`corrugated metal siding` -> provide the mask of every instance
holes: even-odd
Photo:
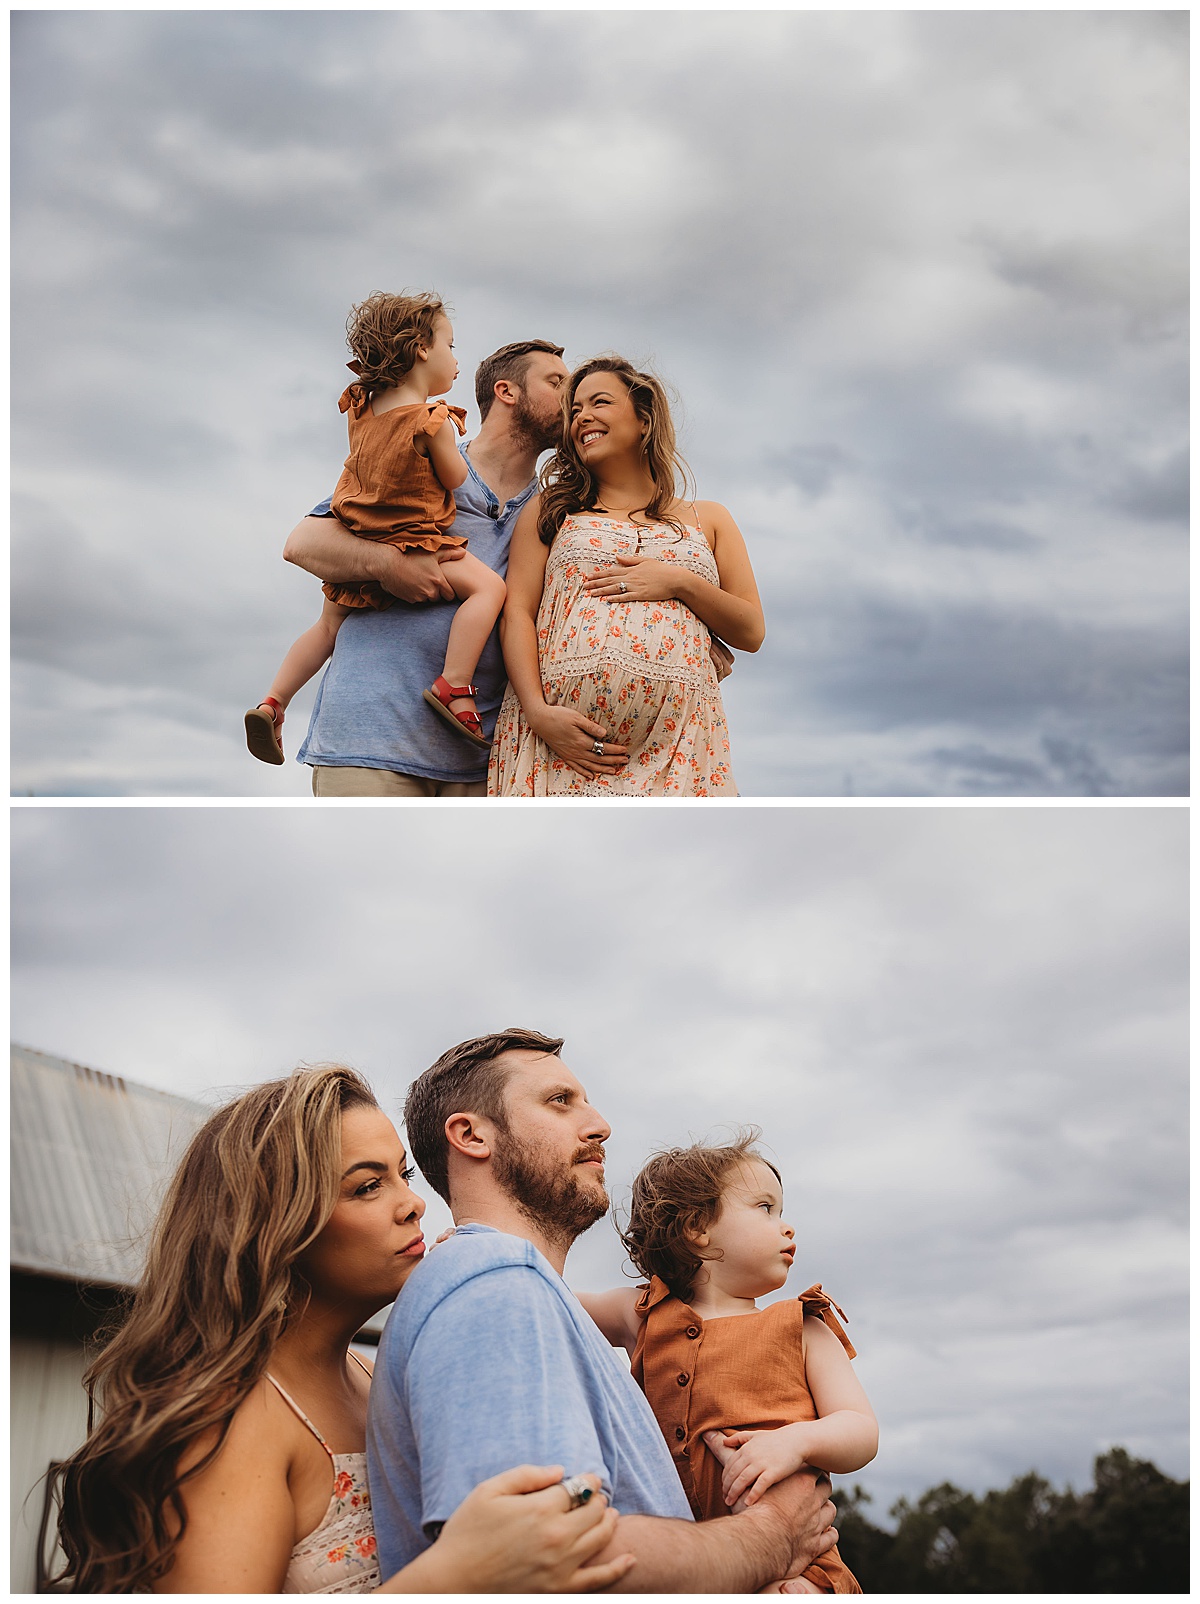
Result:
[[[133,1084],[30,1049],[13,1047],[11,1055],[11,1258],[15,1269],[117,1285],[133,1285],[140,1275],[146,1235],[166,1182],[191,1136],[212,1111],[203,1104]]]
[[[82,1346],[65,1340],[54,1341],[30,1337],[16,1337],[11,1344],[10,1439],[10,1587],[13,1593],[33,1593],[36,1580],[36,1543],[46,1486],[41,1480],[52,1461],[64,1458],[76,1448],[86,1436],[87,1402],[81,1379],[87,1362]]]

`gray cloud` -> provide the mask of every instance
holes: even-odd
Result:
[[[862,1378],[883,1419],[883,1453],[861,1478],[881,1505],[949,1478],[982,1490],[1029,1468],[1083,1486],[1093,1453],[1114,1442],[1187,1474],[1186,811],[1177,809],[801,809],[764,806],[749,813],[609,809],[543,813],[419,810],[400,831],[388,809],[15,809],[12,1020],[16,1039],[141,1081],[208,1099],[310,1060],[344,1059],[364,1069],[394,1111],[409,1080],[454,1039],[520,1021],[567,1036],[566,1056],[614,1127],[610,1166],[616,1202],[652,1147],[753,1120],[780,1161],[801,1246],[797,1287],[819,1278],[850,1312]],[[615,1235],[602,1225],[577,1245],[569,1274],[579,1288],[616,1284],[623,1272]]]
[[[13,786],[36,792],[304,795],[299,771],[267,772],[241,751],[239,712],[317,605],[317,588],[278,561],[285,532],[333,484],[343,453],[341,328],[349,304],[379,285],[437,285],[453,302],[464,367],[516,334],[551,334],[576,358],[613,347],[659,366],[683,396],[684,444],[704,493],[729,504],[748,535],[768,608],[768,644],[729,684],[736,771],[746,794],[839,794],[844,773],[871,793],[1186,793],[1185,712],[1175,687],[1186,646],[1186,17],[1176,13],[30,12],[14,18],[14,483],[22,498],[13,539],[24,575],[15,647],[26,666],[58,665],[51,721],[17,706]],[[924,675],[898,675],[891,620],[917,621],[939,646]],[[1088,749],[1090,764],[1054,766],[1046,741]],[[167,724],[144,722],[150,685],[177,710]],[[945,764],[927,754],[979,750],[994,764]],[[100,688],[115,699],[101,730],[91,716]],[[969,621],[988,620],[981,656]]]

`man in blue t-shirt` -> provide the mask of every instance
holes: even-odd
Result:
[[[450,1204],[458,1230],[412,1273],[387,1322],[374,1372],[368,1422],[369,1478],[382,1573],[389,1576],[428,1547],[442,1524],[479,1482],[515,1464],[562,1465],[568,1476],[593,1471],[620,1517],[612,1544],[595,1563],[633,1554],[634,1564],[615,1589],[640,1592],[749,1591],[803,1568],[835,1541],[827,1481],[804,1472],[769,1490],[753,1507],[725,1520],[695,1525],[664,1439],[643,1394],[561,1278],[570,1244],[607,1211],[603,1148],[611,1129],[558,1056],[562,1042],[517,1029],[459,1044],[411,1085],[404,1113],[411,1152],[429,1182]]]
[[[301,521],[285,543],[284,557],[327,582],[376,580],[408,606],[359,611],[344,621],[316,698],[307,737],[296,756],[313,767],[313,792],[319,796],[484,796],[488,755],[464,742],[429,712],[421,693],[441,673],[450,626],[458,603],[434,556],[358,538],[330,513],[327,500]],[[484,361],[476,372],[476,396],[481,416],[480,433],[459,447],[469,474],[455,495],[458,512],[451,532],[467,537],[468,549],[503,577],[514,523],[533,492],[537,457],[561,438],[561,390],[569,375],[559,346],[540,339],[505,346]],[[489,739],[507,682],[497,634],[494,630],[476,669],[477,705]]]

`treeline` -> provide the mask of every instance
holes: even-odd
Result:
[[[1018,1477],[1005,1489],[978,1498],[947,1483],[925,1492],[914,1504],[903,1498],[889,1512],[898,1524],[892,1533],[873,1525],[862,1512],[871,1499],[859,1488],[837,1490],[839,1550],[867,1593],[1187,1593],[1189,1589],[1189,1483],[1173,1481],[1148,1461],[1135,1460],[1123,1448],[1114,1448],[1094,1460],[1094,1487],[1082,1493],[1059,1492],[1034,1472]]]

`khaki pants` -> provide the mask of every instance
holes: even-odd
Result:
[[[352,766],[314,767],[312,771],[312,786],[314,797],[407,797],[414,798],[461,797],[485,797],[487,782],[442,782],[392,771]]]

